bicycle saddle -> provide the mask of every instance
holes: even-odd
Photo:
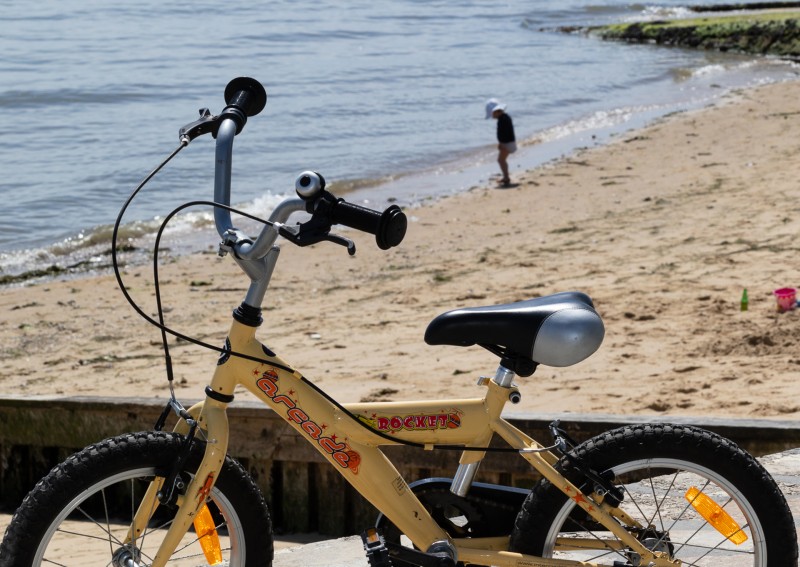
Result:
[[[425,342],[431,345],[444,345],[467,346],[478,344],[503,357],[503,362],[521,359],[533,364],[527,373],[520,372],[512,366],[508,368],[523,376],[530,375],[537,364],[559,367],[569,366],[584,360],[598,349],[604,337],[604,325],[589,296],[580,292],[564,292],[538,298],[507,304],[457,309],[439,315],[428,326],[425,333]]]

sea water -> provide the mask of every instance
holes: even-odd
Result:
[[[151,0],[124,3],[95,0],[44,0],[36,3],[4,2],[0,26],[0,107],[4,125],[0,139],[0,278],[55,266],[68,272],[107,267],[111,227],[121,205],[138,182],[178,144],[178,128],[196,119],[200,107],[216,113],[224,107],[223,88],[234,76],[252,76],[263,83],[269,96],[265,111],[250,120],[234,146],[233,201],[255,214],[266,216],[274,204],[293,191],[295,175],[309,168],[323,173],[334,191],[379,209],[394,201],[406,206],[484,183],[495,173],[495,122],[484,118],[484,102],[492,96],[507,102],[521,148],[512,158],[512,171],[534,166],[671,112],[707,104],[734,88],[797,78],[798,67],[778,59],[609,42],[557,28],[689,15],[685,2],[670,0],[648,5],[620,1],[438,1],[422,0],[215,2],[164,3]],[[124,239],[150,236],[166,213],[182,202],[213,197],[214,140],[206,135],[191,144],[147,186],[125,217],[122,232]],[[169,232],[172,250],[187,250],[199,232],[213,246],[210,211],[197,209],[173,222]]]

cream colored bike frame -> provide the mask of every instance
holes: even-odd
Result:
[[[433,519],[379,447],[396,443],[375,432],[432,447],[439,444],[487,447],[495,432],[538,471],[617,537],[623,546],[641,555],[642,565],[673,566],[681,564],[646,548],[621,525],[638,525],[621,510],[604,505],[599,494],[586,495],[554,469],[557,457],[500,416],[505,403],[518,391],[511,381],[514,375],[506,370],[507,380],[481,379],[487,389],[483,398],[411,402],[389,402],[344,404],[346,412],[255,339],[256,328],[234,321],[229,336],[231,350],[264,361],[260,362],[233,355],[218,364],[210,386],[220,397],[232,396],[237,385],[241,385],[284,418],[338,470],[351,485],[400,529],[419,549],[428,550],[435,542],[448,542],[457,552],[458,562],[509,567],[547,567],[592,566],[597,564],[535,557],[508,551],[508,537],[451,539]],[[205,502],[225,459],[229,434],[225,403],[209,397],[189,410],[206,435],[207,445],[205,457],[179,501],[180,506],[173,523],[152,563],[153,567],[163,567]],[[156,496],[160,484],[154,481],[141,505],[132,526],[133,533],[140,535],[158,504]],[[463,451],[460,469],[478,465],[484,454],[480,451]],[[571,547],[598,548],[597,542],[571,539],[561,545]],[[186,433],[189,426],[181,421],[175,431]]]

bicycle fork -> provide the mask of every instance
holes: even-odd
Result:
[[[226,410],[229,402],[215,399],[210,396],[204,401],[194,406],[188,412],[198,420],[198,427],[207,431],[205,454],[199,467],[183,493],[177,500],[178,509],[166,534],[150,566],[155,567],[165,566],[203,507],[223,465],[227,451],[229,427]],[[138,567],[136,552],[136,541],[145,535],[148,523],[161,502],[159,496],[163,489],[171,490],[173,488],[164,486],[164,478],[158,477],[151,482],[144,497],[137,510],[125,544],[132,547],[127,557],[116,560],[118,565],[126,567]],[[187,434],[189,427],[185,421],[180,421],[175,428],[176,433]]]

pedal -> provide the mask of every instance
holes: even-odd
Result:
[[[439,552],[427,553],[391,542],[387,543],[375,528],[370,528],[361,534],[362,540],[370,567],[456,567],[456,562],[446,552]]]
[[[361,534],[362,541],[370,567],[394,567],[389,555],[383,536],[380,535],[375,528],[370,528]]]

